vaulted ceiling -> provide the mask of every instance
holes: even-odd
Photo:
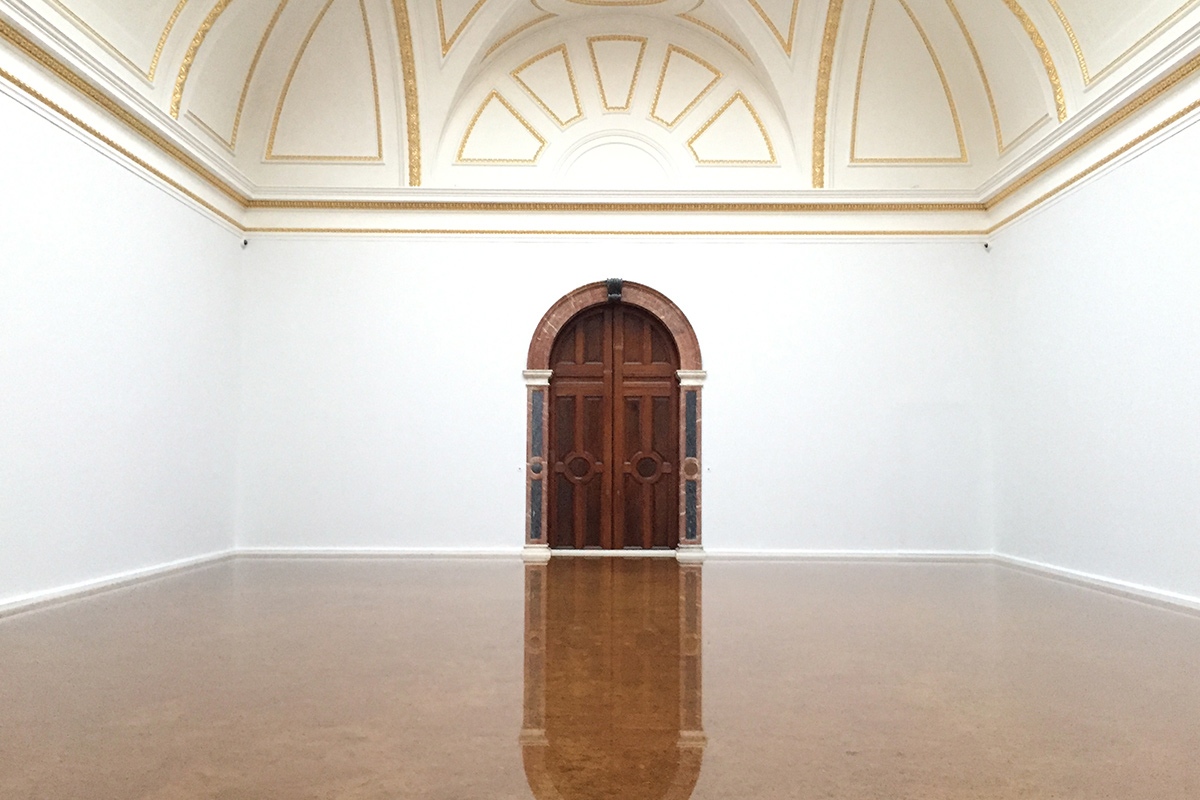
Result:
[[[480,190],[855,191],[982,193],[1062,144],[1073,123],[1128,96],[1180,42],[1195,40],[1200,0],[673,0],[157,0],[0,0],[0,8],[51,29],[95,69],[124,85],[176,124],[179,140],[199,159],[237,177],[250,196],[406,189]]]

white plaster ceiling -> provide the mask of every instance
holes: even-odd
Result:
[[[392,190],[415,186],[454,190],[889,190],[974,191],[1051,140],[1058,128],[1099,100],[1198,23],[1200,0],[765,0],[407,0],[287,0],[25,0],[21,3],[185,129],[203,151],[260,191]]]

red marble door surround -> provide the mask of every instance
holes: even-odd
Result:
[[[553,374],[550,363],[552,347],[559,331],[580,312],[611,302],[625,303],[646,311],[663,324],[673,337],[680,355],[679,462],[679,545],[677,554],[682,560],[702,554],[701,499],[701,394],[705,377],[698,340],[688,318],[672,301],[652,288],[633,282],[620,283],[620,300],[615,302],[610,296],[610,282],[597,282],[580,287],[564,296],[547,311],[536,328],[530,345],[524,378],[527,388],[526,557],[536,560],[550,557],[547,536],[548,493],[545,484],[550,472],[548,465],[549,385]]]

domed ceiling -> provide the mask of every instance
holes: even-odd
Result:
[[[0,8],[27,30],[45,28],[82,69],[141,98],[153,123],[201,163],[226,176],[253,202],[280,198],[391,197],[411,189],[488,195],[569,191],[599,197],[628,192],[809,196],[819,190],[978,202],[1094,123],[1182,57],[1195,40],[1200,3],[1173,0],[751,0],[224,0],[0,0]]]

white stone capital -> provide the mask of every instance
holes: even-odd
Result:
[[[706,557],[703,547],[700,545],[681,544],[676,548],[676,558],[679,563],[701,563],[705,561]]]
[[[522,557],[525,562],[534,563],[546,563],[550,561],[551,557],[551,550],[549,546],[545,544],[540,544],[536,545],[528,544],[523,548]]]
[[[549,385],[553,372],[552,370],[525,370],[522,374],[526,385],[532,387],[545,387]]]
[[[685,387],[700,387],[704,385],[707,377],[707,372],[700,370],[680,370],[676,373],[681,385]]]

